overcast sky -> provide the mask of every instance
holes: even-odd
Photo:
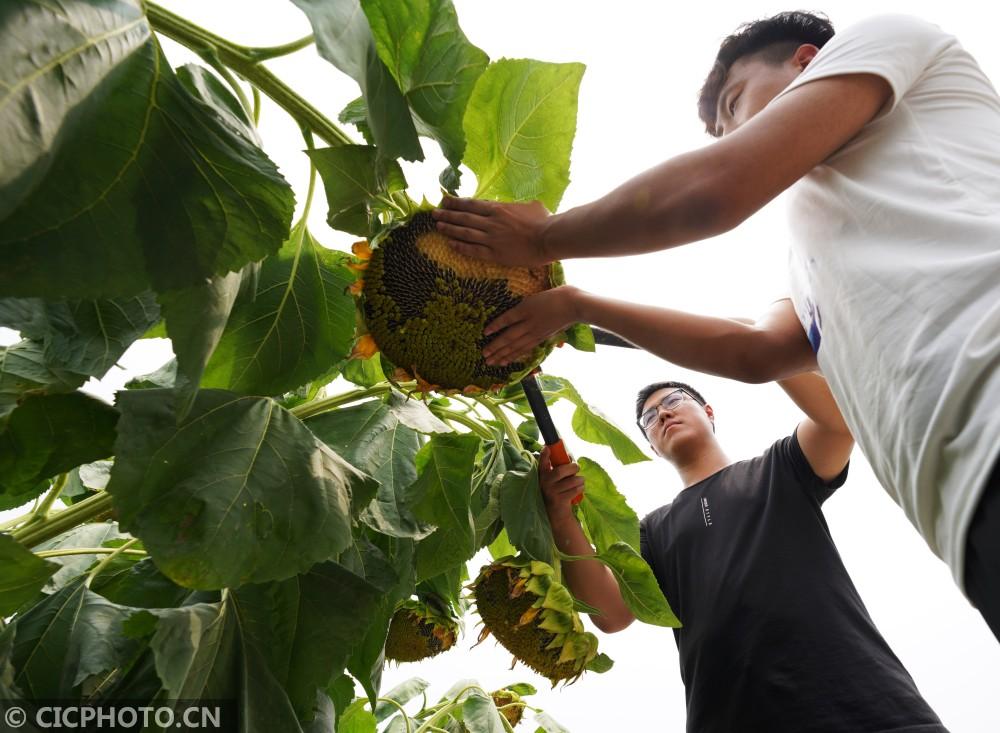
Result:
[[[695,113],[696,94],[721,39],[740,23],[797,6],[727,2],[674,3],[625,0],[603,3],[544,0],[455,0],[466,35],[494,59],[506,56],[585,63],[570,183],[562,209],[590,201],[631,176],[667,158],[710,143]],[[995,701],[1000,679],[1000,646],[951,580],[949,570],[933,554],[875,480],[863,456],[856,449],[847,483],[824,507],[839,550],[875,622],[952,733],[996,733],[1000,728],[1000,708]],[[574,733],[628,730],[684,730],[684,698],[671,631],[637,624],[616,635],[600,635],[601,649],[617,662],[605,675],[587,674],[573,686],[549,693],[547,682],[520,665],[509,672],[510,654],[488,642],[471,651],[477,618],[470,616],[468,632],[455,650],[427,663],[388,669],[384,688],[415,674],[430,680],[434,697],[460,678],[475,677],[490,689],[515,681],[531,681],[543,691],[533,700]],[[785,293],[784,265],[787,237],[781,198],[732,233],[675,251],[615,260],[578,260],[565,263],[568,281],[606,295],[722,316],[755,316]],[[644,353],[606,348],[589,355],[563,348],[543,365],[547,372],[570,378],[585,397],[640,441],[631,406],[638,387],[663,378],[689,381],[704,393],[716,412],[719,438],[732,459],[749,458],[791,431],[802,416],[775,385],[745,385],[683,371]],[[259,46],[286,42],[310,32],[305,17],[285,0],[162,0],[164,5],[235,41]],[[839,30],[870,14],[899,11],[918,15],[957,35],[993,79],[1000,78],[1000,49],[981,3],[830,2],[809,9],[825,11]],[[557,409],[556,416],[572,454],[594,458],[607,469],[640,517],[669,500],[682,488],[670,465],[658,460],[623,468],[604,448],[584,443],[570,433],[569,412]],[[309,50],[270,63],[270,68],[332,117],[358,93],[355,85]],[[297,128],[279,109],[267,104],[260,124],[265,147],[303,198],[308,173]],[[436,175],[443,165],[434,143],[426,142],[429,163],[406,168],[414,198],[437,198]],[[148,372],[170,356],[167,342],[142,342],[121,361],[129,373]],[[313,233],[327,246],[345,248],[354,239],[325,227],[326,204],[318,200],[311,219]],[[117,369],[92,390],[109,398],[126,377]],[[165,46],[174,65],[191,59],[168,42]],[[479,556],[469,564],[473,576],[486,559]],[[466,192],[474,190],[473,176],[466,174]]]

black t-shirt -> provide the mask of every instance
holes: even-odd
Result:
[[[875,628],[837,552],[820,506],[845,480],[847,469],[831,483],[825,483],[813,473],[794,435],[775,442],[762,456],[733,464],[680,492],[673,502],[650,513],[641,521],[641,551],[684,626],[675,632],[687,702],[687,730],[702,733],[873,733],[881,731],[932,733],[946,730],[916,689],[913,680]]]

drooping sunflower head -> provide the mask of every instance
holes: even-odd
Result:
[[[554,685],[560,681],[575,681],[597,654],[598,641],[594,635],[585,631],[578,613],[574,610],[572,597],[567,589],[554,579],[552,566],[536,561],[524,561],[508,558],[484,567],[472,586],[476,607],[484,626],[480,641],[491,633],[514,657],[551,681]]]
[[[510,723],[511,727],[516,727],[523,717],[524,706],[519,695],[511,690],[504,688],[491,693],[492,700],[502,716]]]
[[[413,376],[424,385],[444,390],[475,391],[496,388],[516,380],[538,365],[551,350],[554,342],[537,347],[526,361],[500,366],[490,366],[482,359],[482,350],[489,339],[483,335],[484,326],[525,297],[562,283],[559,265],[536,268],[512,268],[478,261],[456,253],[448,246],[446,237],[436,230],[430,211],[420,211],[402,226],[391,231],[370,253],[359,290],[365,324],[370,338],[369,351],[376,346],[390,363]]]
[[[453,647],[456,641],[458,632],[458,624],[455,620],[437,613],[425,604],[419,601],[411,599],[398,604],[390,622],[385,648],[385,658],[397,662],[413,662],[435,656]]]

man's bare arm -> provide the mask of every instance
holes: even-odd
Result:
[[[714,236],[738,225],[848,142],[872,119],[890,96],[889,83],[876,75],[858,74],[826,78],[809,82],[781,97],[732,133],[711,145],[676,157],[642,173],[596,201],[550,217],[538,204],[506,204],[460,199],[445,201],[446,208],[435,212],[441,231],[452,239],[457,250],[470,256],[511,265],[532,265],[573,257],[618,256],[656,251]]]
[[[583,488],[584,479],[577,475],[580,467],[574,463],[553,467],[546,447],[539,457],[539,481],[554,539],[558,549],[565,554],[579,556],[592,556],[596,552],[587,540],[579,523],[573,514],[571,501]],[[609,569],[599,561],[582,559],[562,562],[563,580],[576,598],[601,611],[601,615],[592,614],[591,619],[596,627],[608,634],[620,631],[632,623],[634,616],[624,602],[617,582]]]

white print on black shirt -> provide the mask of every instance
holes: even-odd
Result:
[[[711,510],[710,510],[708,501],[706,497],[702,497],[701,501],[701,505],[704,522],[706,526],[711,526],[712,524]]]

